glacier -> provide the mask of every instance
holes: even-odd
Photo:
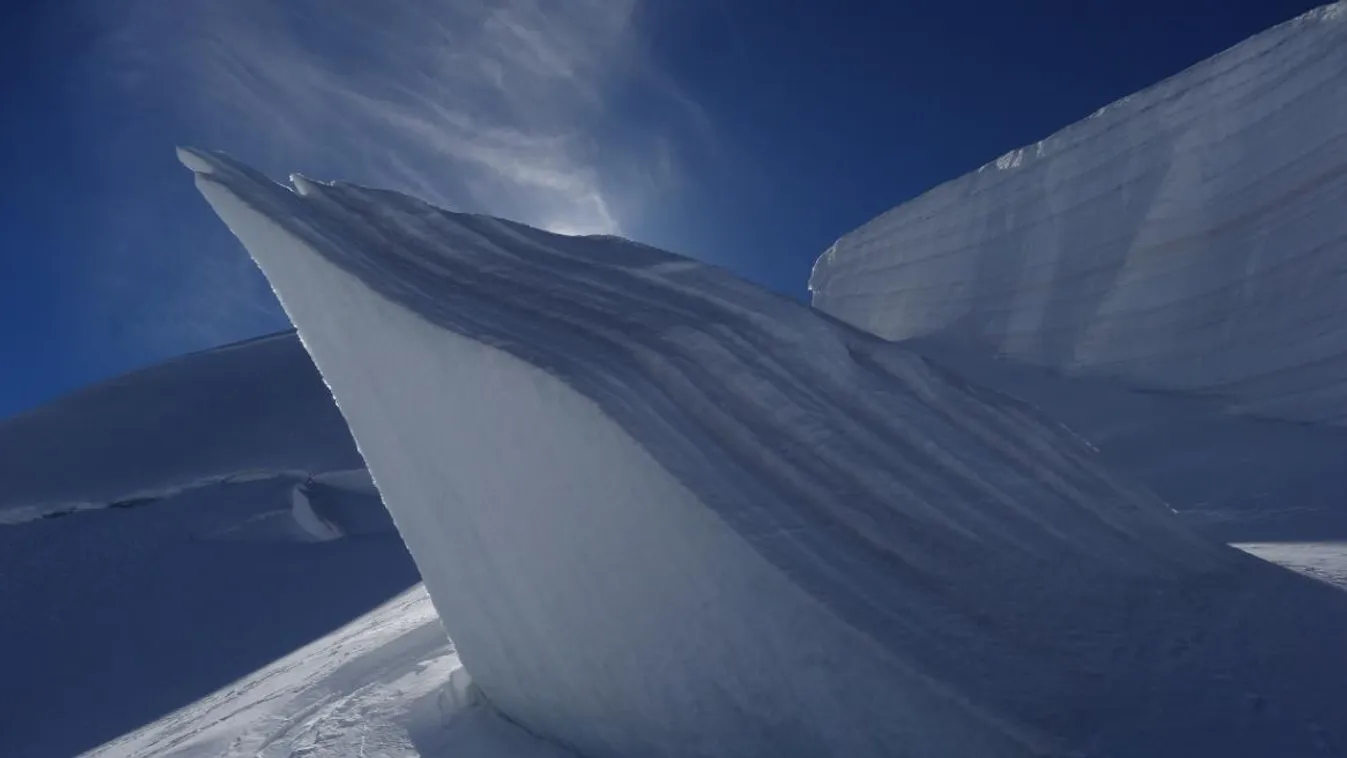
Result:
[[[904,203],[842,237],[818,259],[809,282],[815,307],[888,339],[932,337],[1066,372],[1118,378],[1134,386],[1208,395],[1229,411],[1306,422],[1347,425],[1347,225],[1340,210],[1347,201],[1347,3],[1337,2],[1284,23],[1049,136]]]
[[[919,355],[707,265],[613,237],[564,237],[498,219],[447,212],[395,193],[293,177],[287,188],[220,154],[182,150],[200,191],[261,266],[327,382],[465,665],[483,695],[516,725],[588,756],[880,755],[933,756],[1307,754],[1347,743],[1337,706],[1347,698],[1347,663],[1331,655],[1347,626],[1342,592],[1273,567],[1195,534],[1153,493],[1102,466],[1093,447],[1025,402],[976,386]]]

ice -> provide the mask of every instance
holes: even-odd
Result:
[[[1301,421],[1347,424],[1347,224],[1341,211],[1347,197],[1347,7],[1339,2],[1267,31],[1061,131],[899,206],[839,239],[817,262],[810,283],[815,307],[888,339],[935,336],[1065,371],[1118,377],[1136,386],[1200,392],[1219,398],[1230,411]]]
[[[397,194],[300,179],[295,193],[220,155],[187,151],[199,189],[263,268],[333,393],[481,696],[524,729],[590,756],[799,755],[1015,756],[1090,752],[1121,755],[1293,755],[1347,737],[1335,714],[1347,691],[1347,664],[1331,655],[1347,625],[1342,592],[1280,571],[1195,535],[1154,495],[1101,467],[1092,448],[1024,403],[969,384],[920,357],[710,267],[616,238],[563,237],[492,218],[449,213]]]

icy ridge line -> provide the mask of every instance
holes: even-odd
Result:
[[[1050,368],[1122,378],[1136,386],[1211,394],[1236,412],[1316,423],[1347,424],[1347,225],[1339,210],[1347,198],[1347,9],[1341,1],[1271,29],[1033,144],[902,204],[839,239],[816,263],[810,281],[814,306],[882,337],[896,339],[935,335]]]

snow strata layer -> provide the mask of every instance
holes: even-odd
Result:
[[[1233,640],[1208,659],[1163,659],[1160,650],[1192,629],[1169,616],[1243,618],[1192,609],[1246,585],[1262,564],[1192,535],[1157,498],[1103,471],[1087,446],[1022,403],[965,384],[917,356],[703,264],[615,238],[559,236],[498,219],[451,213],[394,193],[295,178],[292,191],[221,155],[182,151],[201,192],[261,265],[329,385],[467,668],[490,702],[521,726],[589,756],[1007,756],[1064,754],[1112,735],[1148,755],[1187,755],[1193,747],[1301,748],[1316,727],[1314,708],[1249,721],[1238,667],[1218,656],[1239,653]],[[1203,676],[1220,669],[1199,717],[1164,718],[1191,706],[1191,692],[1168,678]]]
[[[1301,421],[1347,424],[1347,184],[1347,4],[1340,1],[1273,28],[1029,146],[1020,149],[889,211],[838,240],[816,263],[810,282],[815,307],[888,339],[939,335],[1039,365],[1124,379],[1137,386],[1207,393],[1222,398],[1231,411]]]

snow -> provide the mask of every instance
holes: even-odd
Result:
[[[1300,421],[1347,424],[1347,224],[1340,209],[1347,200],[1347,7],[1337,2],[1265,32],[1061,131],[899,206],[839,239],[817,262],[810,283],[815,307],[885,338],[937,337],[1070,373],[1117,377],[1134,386],[1198,392],[1216,397],[1230,411]]]
[[[220,155],[183,151],[201,192],[263,267],[333,393],[465,665],[486,702],[532,733],[587,755],[1193,755],[1306,755],[1347,743],[1339,711],[1347,696],[1347,662],[1332,654],[1347,628],[1347,595],[1202,539],[1149,492],[1107,469],[1081,439],[1023,402],[967,383],[907,349],[891,345],[702,264],[614,238],[561,237],[496,219],[444,212],[397,194],[295,178],[293,192]]]
[[[317,513],[313,507],[304,484],[300,483],[293,486],[291,493],[291,512],[293,519],[307,537],[314,541],[323,542],[341,538],[343,534],[340,528]]]
[[[330,395],[293,332],[198,353],[105,382],[38,409],[0,421],[0,523],[16,523],[58,512],[97,509],[132,500],[161,499],[187,489],[229,482],[362,468],[363,464]]]
[[[88,753],[88,758],[147,758],[154,755],[182,758],[264,758],[307,755],[452,757],[509,755],[513,758],[554,758],[567,754],[528,735],[473,700],[472,685],[441,628],[423,588],[415,588],[361,618],[201,700]]]
[[[362,614],[419,581],[403,543],[392,530],[313,543],[290,515],[293,481],[269,480],[199,489],[141,507],[98,510],[0,528],[0,754],[8,758],[40,758],[73,755],[139,727],[255,671]]]
[[[1347,590],[1347,542],[1264,542],[1238,544],[1239,548],[1266,560],[1276,563],[1301,573]]]
[[[0,755],[10,758],[69,756],[114,738],[249,674],[378,605],[418,581],[414,567],[368,478],[345,423],[293,331],[198,353],[105,382],[33,411],[0,421]],[[312,508],[297,508],[295,493],[303,486]]]
[[[191,355],[101,384],[21,416],[0,421],[0,754],[7,758],[71,756],[124,734],[236,681],[367,612],[419,581],[414,567],[364,468],[341,416],[296,335],[287,333]],[[321,543],[296,520],[294,493],[302,486],[314,516],[343,535]]]

